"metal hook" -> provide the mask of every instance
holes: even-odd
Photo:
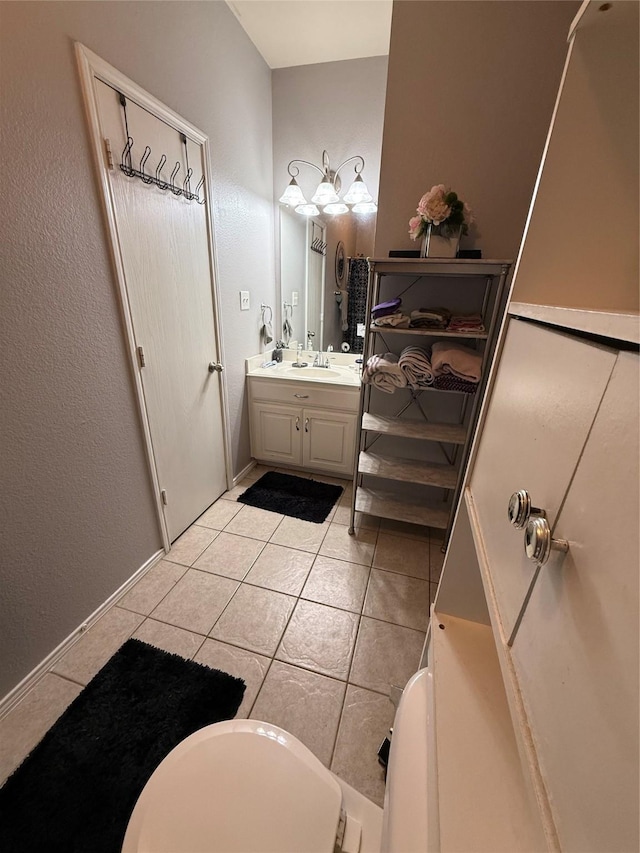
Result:
[[[127,136],[127,142],[121,156],[121,161],[120,168],[127,176],[131,177],[134,175],[131,162],[131,152],[134,143],[133,138]]]
[[[167,190],[169,184],[161,178],[161,171],[167,160],[166,155],[163,154],[156,169],[155,176],[155,181],[158,187],[162,190]]]
[[[147,145],[145,148],[143,155],[140,162],[140,177],[143,182],[150,185],[153,181],[153,175],[146,175],[145,168],[146,163],[151,153],[151,148]]]
[[[197,185],[195,192],[197,202],[201,205],[204,205],[206,201],[206,197],[204,195],[204,187],[205,179],[204,174]],[[200,190],[203,189],[203,198],[204,199],[200,200]]]
[[[190,179],[193,173],[193,168],[188,168],[185,178],[183,182],[183,193],[187,198],[192,199],[193,195],[191,192],[190,183]]]
[[[173,194],[178,195],[182,194],[182,190],[180,187],[176,187],[174,181],[180,169],[180,164],[177,160],[175,166],[171,174],[170,179],[169,188]]]

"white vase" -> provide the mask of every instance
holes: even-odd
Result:
[[[421,251],[420,256],[423,258],[455,258],[457,254],[460,238],[460,230],[452,233],[448,232],[446,237],[442,232],[441,226],[428,225],[426,233],[422,236]]]

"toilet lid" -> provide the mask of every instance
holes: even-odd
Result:
[[[337,780],[303,744],[283,729],[256,720],[235,720],[215,724],[201,729],[180,743],[161,763],[150,778],[136,804],[128,826],[122,853],[206,853],[301,853],[332,853],[340,816],[341,790]]]

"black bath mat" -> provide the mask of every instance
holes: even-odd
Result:
[[[294,476],[271,472],[267,472],[238,498],[239,501],[252,506],[311,522],[320,523],[324,522],[335,503],[343,492],[342,487]]]
[[[0,851],[8,853],[119,853],[135,802],[156,766],[180,741],[205,725],[234,717],[244,696],[244,682],[227,674],[165,652],[137,640],[128,640],[84,689],[0,790]]]

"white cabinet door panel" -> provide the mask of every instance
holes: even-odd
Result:
[[[302,460],[302,410],[291,407],[257,403],[252,406],[252,451],[254,457],[261,460],[279,462],[295,465],[300,465]]]
[[[511,320],[474,467],[470,486],[476,506],[506,640],[511,635],[534,575],[534,566],[524,555],[523,532],[512,527],[507,518],[508,501],[512,493],[520,489],[528,489],[534,506],[546,509],[551,526],[555,521],[615,362],[616,355],[612,350],[538,326],[516,320]]]
[[[639,849],[638,826],[638,674],[639,520],[638,355],[621,352],[553,534],[570,542],[567,556],[553,555],[547,564],[542,567],[514,641],[513,658],[528,709],[530,725],[553,808],[562,849],[569,851],[630,851]]]
[[[355,450],[355,434],[357,417],[351,414],[304,409],[304,418],[303,466],[352,475]]]

